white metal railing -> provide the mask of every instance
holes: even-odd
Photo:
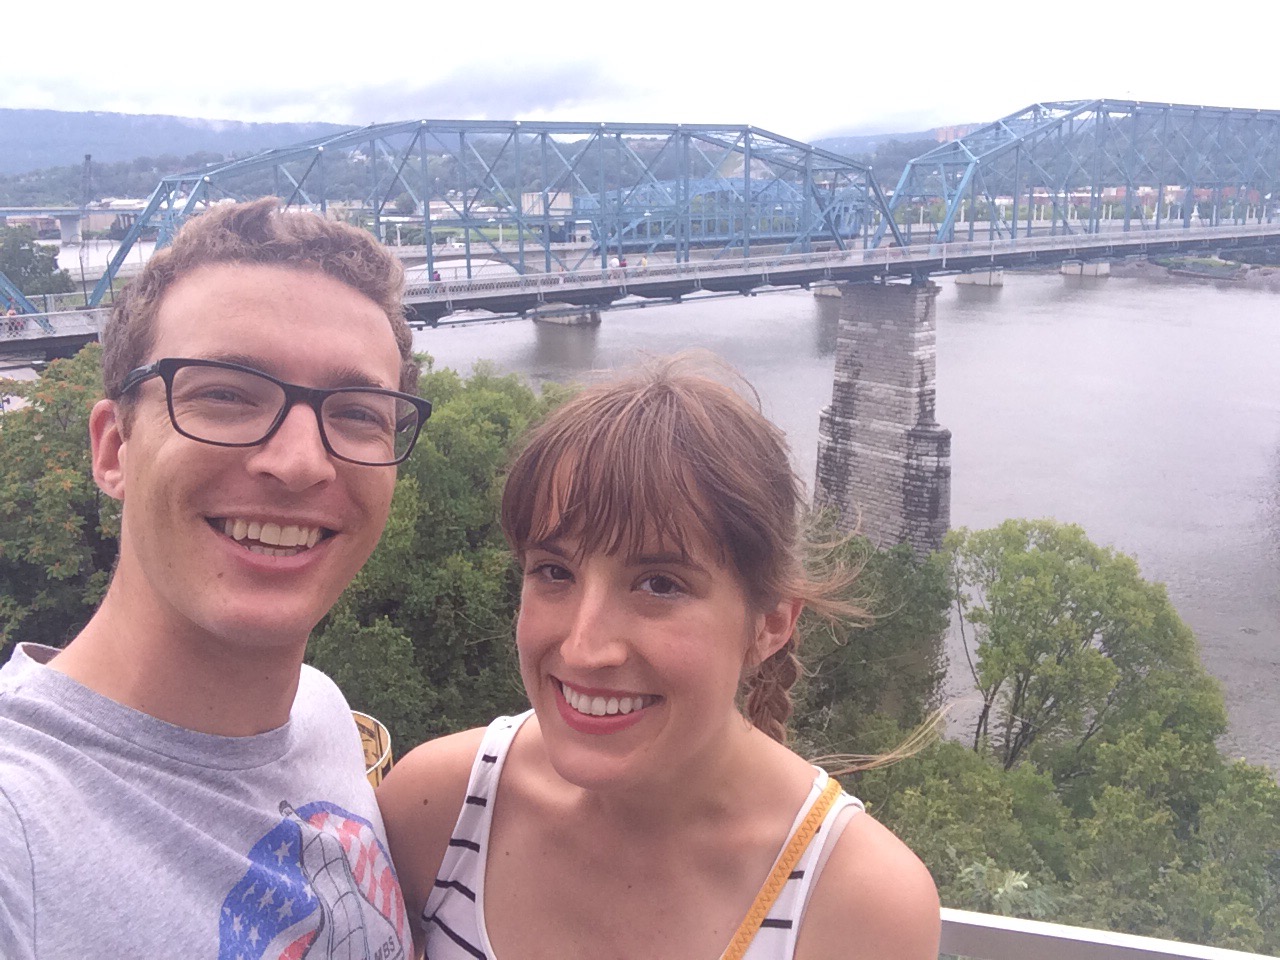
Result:
[[[946,269],[949,261],[986,257],[993,261],[999,255],[1048,250],[1073,255],[1172,241],[1196,241],[1273,234],[1280,238],[1279,224],[1236,224],[1218,227],[1168,228],[1020,238],[828,251],[747,258],[570,271],[416,283],[406,286],[405,300],[415,303],[443,303],[450,309],[466,307],[467,302],[504,294],[534,294],[539,301],[556,300],[556,293],[617,288],[625,297],[633,286],[672,280],[691,280],[696,288],[706,280],[757,276],[766,285],[774,273],[782,281],[788,273],[817,269],[826,273],[843,268],[872,265],[938,264],[937,269]],[[58,334],[99,333],[108,308],[100,308],[0,318],[0,341],[35,340]],[[41,321],[55,326],[51,335]]]
[[[0,342],[18,342],[26,340],[41,340],[52,336],[99,335],[109,313],[105,307],[86,310],[36,314],[21,314],[14,316],[0,316]]]
[[[759,276],[767,283],[770,275],[816,268],[828,270],[857,266],[939,262],[939,269],[945,269],[949,261],[1039,251],[1081,254],[1172,241],[1196,241],[1273,234],[1280,238],[1279,224],[1239,224],[1217,227],[1173,228],[970,241],[830,251],[725,260],[650,265],[646,267],[596,269],[410,284],[405,291],[405,299],[415,303],[464,301],[502,294],[536,293],[540,299],[554,299],[554,293],[568,289],[617,288],[625,295],[629,287],[658,281],[686,279],[695,281],[740,276]]]
[[[1073,926],[970,912],[943,908],[941,954],[973,960],[1275,960],[1258,954]]]

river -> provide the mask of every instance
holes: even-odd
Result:
[[[953,431],[953,525],[983,528],[1010,517],[1046,517],[1081,524],[1092,539],[1136,556],[1145,577],[1164,582],[1177,609],[1199,637],[1206,666],[1223,684],[1231,725],[1223,749],[1280,771],[1280,646],[1280,299],[1273,293],[1196,282],[1174,283],[1120,277],[1092,280],[1048,274],[1007,274],[1003,289],[962,287],[943,277],[938,302],[938,421]],[[563,327],[520,320],[420,331],[414,342],[440,365],[468,371],[479,358],[534,381],[571,381],[587,371],[628,365],[642,351],[664,353],[694,347],[710,349],[738,367],[759,390],[765,411],[787,432],[800,476],[812,483],[820,410],[830,399],[839,302],[799,290],[606,312],[599,327]],[[953,649],[952,689],[963,684]]]

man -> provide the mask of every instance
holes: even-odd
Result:
[[[332,681],[302,663],[307,637],[367,559],[384,529],[399,461],[408,453],[431,406],[415,396],[418,371],[400,303],[400,265],[364,232],[308,214],[283,214],[267,199],[211,211],[188,224],[168,250],[158,253],[116,307],[103,337],[105,395],[92,410],[90,431],[95,482],[122,505],[119,559],[106,597],[86,627],[62,651],[23,644],[0,673],[0,956],[7,958],[398,958],[412,941],[349,707]]]

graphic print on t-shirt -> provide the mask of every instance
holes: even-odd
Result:
[[[288,802],[280,803],[281,822],[260,839],[248,853],[252,865],[223,901],[219,922],[219,960],[405,960],[404,944],[409,938],[404,905],[389,857],[368,821],[327,802],[315,802],[294,809]]]

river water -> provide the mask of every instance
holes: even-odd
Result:
[[[1280,299],[1275,294],[1223,286],[1123,278],[1090,279],[1006,272],[1003,289],[962,287],[943,277],[938,302],[938,421],[953,431],[953,526],[990,527],[1009,517],[1046,517],[1081,524],[1092,539],[1136,556],[1146,578],[1165,582],[1178,611],[1198,635],[1207,668],[1223,682],[1231,724],[1223,749],[1280,771],[1280,580]],[[759,390],[766,413],[787,432],[800,476],[813,481],[820,409],[830,400],[839,301],[799,290],[606,312],[599,327],[565,327],[519,320],[420,331],[414,344],[442,365],[468,371],[477,359],[534,381],[569,381],[590,370],[627,366],[640,352],[665,353],[692,347],[708,348],[737,366]],[[963,686],[958,653],[953,650],[952,690]]]

